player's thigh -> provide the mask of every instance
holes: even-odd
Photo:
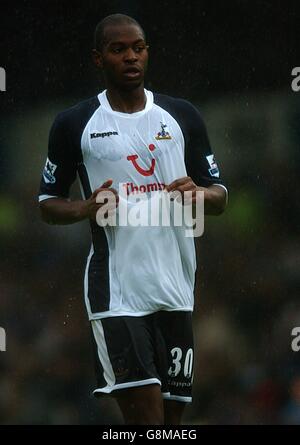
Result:
[[[184,412],[186,405],[186,403],[174,401],[172,400],[164,400],[164,424],[167,425],[180,425],[181,423]]]
[[[114,396],[119,406],[124,418],[125,424],[148,425],[162,425],[164,422],[164,407],[160,385],[149,385],[145,386],[137,387],[115,392]]]

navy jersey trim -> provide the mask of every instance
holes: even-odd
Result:
[[[99,98],[96,96],[74,106],[58,114],[50,130],[47,162],[40,185],[40,195],[47,195],[68,198],[71,185],[75,181],[77,173],[79,177],[86,200],[91,196],[92,192],[91,186],[85,165],[84,166],[81,145],[82,135],[87,124],[95,112],[100,106]],[[109,273],[109,249],[107,239],[103,228],[99,227],[94,221],[90,221],[94,253],[89,264],[88,275],[88,296],[92,312],[96,313],[109,310],[110,296]]]
[[[100,104],[97,97],[93,97],[59,114],[56,118],[51,128],[49,137],[48,148],[48,157],[40,185],[40,190],[39,195],[48,195],[68,198],[71,185],[74,183],[79,166],[83,163],[83,158],[81,148],[81,138],[85,127],[95,111],[99,108]]]
[[[178,99],[165,95],[154,93],[154,103],[162,108],[170,114],[177,122],[180,127],[184,137],[185,145],[185,161],[186,169],[188,174],[198,186],[208,187],[215,184],[223,184],[222,180],[216,176],[219,173],[214,165],[213,155],[206,128],[204,122],[200,113],[192,104],[185,100]]]
[[[95,253],[93,254],[89,265],[88,276],[88,297],[92,313],[96,313],[105,312],[109,310],[110,298],[110,289],[109,264],[109,257],[108,248],[103,250],[102,255]]]

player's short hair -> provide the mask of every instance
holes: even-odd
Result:
[[[142,33],[145,40],[145,33],[143,29],[139,23],[133,18],[129,16],[122,14],[113,14],[106,17],[99,22],[96,27],[94,35],[94,45],[95,49],[101,51],[105,43],[105,28],[110,25],[115,26],[127,24],[128,25],[134,25],[140,28]]]

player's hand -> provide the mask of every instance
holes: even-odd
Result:
[[[197,196],[196,192],[199,191],[205,191],[206,189],[202,187],[197,186],[190,177],[186,177],[176,180],[166,187],[166,190],[173,195],[176,200],[176,193],[180,193],[181,195],[182,201],[184,205],[187,205],[192,203],[195,204],[196,202]],[[192,192],[191,197],[192,201],[191,201],[185,196],[184,195],[185,192]]]
[[[119,199],[118,192],[110,186],[113,184],[113,180],[109,179],[93,192],[90,198],[85,201],[87,210],[87,217],[93,220],[96,220],[96,215],[98,210],[111,199],[113,207],[109,210],[111,210],[118,207]],[[97,202],[97,196],[102,193],[104,202]]]

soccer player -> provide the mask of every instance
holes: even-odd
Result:
[[[120,185],[128,196],[142,192],[190,192],[204,191],[205,214],[221,215],[227,204],[227,190],[221,181],[218,166],[214,159],[204,123],[197,109],[187,101],[153,93],[143,88],[148,60],[148,48],[143,28],[132,18],[118,13],[107,17],[98,24],[95,33],[95,47],[93,57],[96,65],[103,73],[107,88],[99,94],[59,114],[50,131],[48,156],[41,181],[39,200],[43,220],[51,224],[70,224],[89,219],[92,236],[92,246],[87,262],[85,277],[85,301],[92,329],[98,382],[94,395],[111,395],[117,400],[126,424],[180,425],[185,405],[192,401],[193,360],[194,355],[192,325],[196,263],[194,239],[186,237],[179,227],[143,227],[99,226],[96,221],[96,213],[104,205],[97,200],[100,194],[109,190],[117,197]],[[78,173],[84,199],[76,201],[69,200],[69,190]]]

